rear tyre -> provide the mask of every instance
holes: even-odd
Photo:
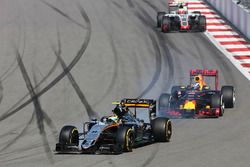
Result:
[[[181,86],[173,86],[171,89],[171,93],[172,95],[177,92],[177,91],[181,89]]]
[[[191,13],[196,14],[202,15],[201,14],[201,12],[199,11],[194,11]]]
[[[128,152],[132,152],[133,147],[134,143],[134,137],[132,129],[129,127],[122,127],[124,126],[120,127],[119,126],[116,137],[116,142],[117,146],[120,146],[122,151]]]
[[[172,126],[171,121],[167,118],[157,117],[159,118],[157,118],[153,121],[152,122],[152,132],[154,136],[155,141],[158,142],[169,142],[171,138],[172,134]]]
[[[223,86],[221,90],[221,92],[223,96],[223,101],[225,104],[225,108],[233,108],[235,104],[235,91],[233,86]]]
[[[199,31],[201,32],[205,32],[206,30],[206,17],[204,16],[199,16]]]
[[[214,108],[219,108],[220,109],[219,116],[223,116],[224,112],[224,108],[225,108],[223,100],[222,101],[223,97],[219,94],[213,94],[215,95],[211,96],[211,107]]]
[[[161,94],[159,99],[158,106],[159,104],[159,109],[167,109],[169,106],[170,98],[170,94],[163,93],[165,94]]]
[[[78,131],[76,127],[67,125],[68,126],[64,126],[61,130],[59,137],[59,142],[60,144],[75,145],[77,146],[79,143],[79,135]]]
[[[157,15],[157,26],[158,28],[161,27],[161,24],[163,16],[167,13],[165,12],[158,12]]]

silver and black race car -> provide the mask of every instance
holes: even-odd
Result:
[[[163,33],[164,32],[165,33],[175,31],[186,31],[205,32],[206,30],[206,17],[199,12],[200,11],[195,11],[191,13],[187,13],[181,14],[175,11],[172,12],[168,14],[164,12],[158,12],[157,19],[157,27],[160,27]]]
[[[113,111],[112,115],[102,117],[100,120],[93,120],[89,122],[85,122],[83,126],[83,132],[80,133],[76,127],[68,125],[64,126],[61,130],[59,137],[59,143],[57,143],[55,151],[58,153],[107,153],[118,154],[124,152],[131,152],[133,148],[138,146],[155,142],[169,142],[172,134],[172,126],[171,121],[167,118],[160,117],[156,117],[156,101],[151,99],[124,99],[117,103]],[[142,110],[140,109],[147,110],[149,119],[149,123],[137,117],[137,110]]]

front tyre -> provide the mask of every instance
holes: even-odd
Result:
[[[170,94],[164,93],[162,95],[161,93],[158,104],[159,106],[159,110],[165,109],[169,108],[170,104]]]
[[[64,126],[61,130],[61,131],[59,135],[59,143],[62,144],[70,145],[74,145],[78,146],[79,142],[79,134],[77,128],[73,126],[65,125],[67,126]]]
[[[211,96],[211,107],[214,108],[219,108],[220,109],[219,116],[223,116],[224,112],[224,108],[225,108],[223,100],[223,96],[219,94],[213,94],[215,95]]]
[[[158,12],[157,15],[157,26],[158,28],[161,27],[162,20],[163,16],[167,13],[165,12]]]
[[[167,118],[160,117],[156,118],[156,119],[152,121],[152,132],[154,136],[155,141],[158,142],[169,142],[172,135],[172,124],[170,120]]]
[[[116,138],[116,144],[119,146],[121,146],[122,151],[128,152],[132,152],[133,147],[134,143],[134,137],[132,129],[129,127],[122,126],[118,128]]]

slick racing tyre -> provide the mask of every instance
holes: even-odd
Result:
[[[157,15],[157,26],[158,28],[161,27],[162,20],[163,16],[167,13],[165,12],[158,12]]]
[[[64,126],[61,130],[59,137],[59,143],[61,144],[74,145],[78,145],[79,143],[79,136],[78,131],[76,127],[67,125],[68,126]]]
[[[225,104],[225,108],[233,108],[235,104],[235,91],[233,86],[223,86],[221,90],[221,92],[223,96],[223,101]]]
[[[165,94],[161,94],[159,99],[158,106],[159,104],[159,109],[165,109],[169,107],[170,98],[170,94],[163,93]]]
[[[152,132],[154,136],[155,141],[158,142],[169,142],[172,134],[172,126],[171,121],[167,118],[159,117],[154,120],[153,119],[152,126]]]
[[[116,141],[117,145],[120,145],[123,151],[126,152],[132,152],[133,147],[134,143],[134,137],[132,129],[129,127],[121,126],[120,128],[119,126],[116,137]]]
[[[220,108],[220,111],[219,116],[223,116],[224,112],[224,108],[225,108],[222,95],[218,94],[215,94],[211,96],[211,107],[214,108]]]
[[[199,31],[201,32],[205,32],[206,30],[206,17],[204,16],[199,16]]]
[[[194,11],[191,13],[196,14],[202,15],[201,14],[201,12],[199,11]]]
[[[172,86],[171,91],[171,93],[172,95],[178,91],[182,89],[182,86]]]

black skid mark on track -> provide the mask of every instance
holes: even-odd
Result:
[[[26,133],[33,120],[34,120],[35,112],[33,112],[31,118],[30,119],[26,125],[20,133],[13,139],[9,142],[7,142],[9,143],[5,145],[0,151],[1,152],[5,150],[11,146],[13,144]]]
[[[13,114],[8,115],[10,114],[8,113],[12,110],[18,106],[23,100],[29,96],[29,93],[28,93],[21,98],[11,107],[3,114],[0,116],[0,120],[1,122],[4,118],[5,120],[5,116],[11,115]],[[58,64],[58,60],[56,60],[52,67],[47,74],[39,83],[35,85],[34,89],[36,90],[41,84],[47,80],[50,75],[54,72]],[[18,62],[16,66],[12,71],[8,72],[10,73],[6,72],[6,76],[2,75],[1,77],[3,77],[2,80],[3,81],[9,77],[18,67]],[[21,57],[23,60],[25,49],[26,39],[25,37],[26,31],[24,31],[23,40],[24,45],[23,48]],[[16,58],[14,62],[18,61],[17,60]]]
[[[153,18],[140,6],[141,5],[137,3],[137,8],[138,6],[139,10],[134,11],[136,16],[141,20],[144,26],[144,27],[148,28],[147,34],[148,33],[149,33],[152,41],[154,41],[156,46],[153,47],[158,48],[162,48],[158,50],[161,54],[160,54],[168,67],[166,68],[170,69],[168,71],[167,77],[166,88],[169,88],[171,85],[173,81],[174,72],[174,68],[173,59],[171,54],[167,46],[166,45],[167,42],[165,38],[159,32],[155,30],[155,22]],[[150,155],[148,159],[141,165],[142,167],[150,165],[150,164],[155,157],[159,150],[159,144],[156,146],[155,146]],[[154,35],[157,37],[157,41],[155,38],[151,38],[155,36]],[[157,76],[157,70],[156,73],[155,72],[154,76]],[[161,53],[160,50],[161,50],[162,49],[163,49],[163,53]],[[141,97],[142,97],[142,95],[138,96]]]
[[[141,5],[137,3],[137,7],[140,9],[135,11],[135,15],[141,20],[144,25],[144,26],[148,28],[148,32],[150,35],[152,41],[153,38],[153,45],[156,45],[154,46],[158,51],[158,52],[162,57],[166,64],[169,70],[168,71],[167,79],[166,88],[170,87],[172,83],[173,79],[174,71],[173,59],[171,54],[166,44],[167,43],[168,43],[162,34],[159,34],[154,28],[154,19],[149,15],[145,9],[140,6]],[[154,74],[155,76],[158,75],[156,70],[156,74]],[[155,35],[157,38],[156,40],[154,37]],[[163,53],[161,53],[161,48],[163,51]],[[140,11],[141,13],[138,12]],[[141,97],[140,95],[139,97]],[[157,42],[158,41],[160,42]]]
[[[3,147],[0,151],[1,152],[5,150],[13,144],[27,132],[29,126],[32,122],[34,120],[34,116],[35,112],[34,111],[30,119],[26,125],[20,133],[12,140],[7,143],[5,147]],[[53,122],[45,112],[43,112],[44,119],[48,125],[51,129],[52,133],[53,134],[55,139],[59,138],[58,137],[58,133],[55,126]],[[37,92],[39,92],[40,91],[39,86],[39,84],[37,84],[37,80],[35,74],[34,76],[34,72],[31,73],[33,73],[33,77],[35,85],[36,85],[36,89],[33,90]]]
[[[55,140],[59,139],[58,138],[58,132],[56,127],[54,123],[53,122],[53,121],[44,110],[42,110],[43,118],[51,130]],[[36,86],[38,82],[37,79],[37,78],[34,71],[34,67],[33,65],[32,71],[33,79]],[[37,89],[34,90],[35,92],[36,93],[40,91],[40,89],[38,86]]]
[[[99,117],[97,113],[93,110],[86,97],[75,80],[72,74],[68,71],[67,72],[67,67],[64,61],[61,56],[61,43],[59,30],[57,30],[58,44],[58,50],[57,52],[53,46],[52,49],[53,50],[55,55],[59,61],[62,67],[64,72],[66,73],[69,80],[76,93],[84,106],[87,112],[90,121],[93,118],[97,118]]]
[[[104,94],[100,97],[100,100],[96,101],[93,106],[94,106],[100,103],[108,94],[113,88],[116,82],[116,79],[118,75],[118,65],[119,67],[118,54],[117,49],[116,49],[114,40],[112,34],[109,35],[110,39],[110,43],[114,57],[114,71],[109,85],[107,89]]]
[[[18,64],[15,65],[16,62],[17,64],[16,60],[17,61],[15,57],[13,61],[7,70],[0,76],[0,80],[3,82],[10,76],[18,69]],[[26,42],[26,32],[24,28],[23,35],[23,47],[22,54],[21,58],[23,58],[25,50]],[[18,26],[19,30],[21,32],[21,30],[20,25]],[[18,42],[19,44],[20,46],[20,42]],[[22,34],[20,33],[18,33],[20,34]],[[20,36],[22,35],[18,35]],[[18,37],[20,38],[22,37]],[[14,65],[14,69],[13,67]],[[25,22],[24,23],[25,25]]]
[[[1,121],[8,117],[12,115],[11,112],[14,109],[26,98],[29,96],[29,93],[25,95],[21,98],[11,107],[6,112],[0,116],[0,121]],[[45,77],[36,85],[35,85],[34,89],[37,90],[40,85],[47,80],[50,75],[54,72],[59,62],[58,59],[57,59],[52,67]]]
[[[55,11],[64,17],[69,20],[73,23],[79,26],[84,29],[87,29],[87,27],[86,27],[75,20],[68,15],[58,8],[49,3],[44,0],[40,0],[41,2]]]
[[[156,70],[151,81],[144,91],[136,98],[140,98],[142,97],[146,94],[152,89],[155,84],[159,79],[162,67],[162,62],[161,64],[162,59],[160,58],[162,58],[160,49],[154,36],[150,34],[149,35],[149,36],[152,42],[153,48],[154,46],[154,51],[156,52],[155,57],[156,65],[155,63]]]
[[[171,85],[173,80],[174,74],[174,63],[173,58],[167,45],[165,44],[170,44],[168,38],[164,38],[163,34],[161,33],[160,33],[153,28],[154,26],[154,19],[149,15],[148,14],[144,9],[139,6],[140,10],[143,14],[142,16],[141,14],[141,18],[148,18],[148,20],[146,19],[144,19],[144,24],[148,25],[151,24],[152,28],[151,30],[153,31],[158,39],[159,43],[158,44],[161,49],[162,47],[163,52],[162,55],[165,62],[169,70],[168,71],[167,79],[166,88],[169,88]],[[179,50],[178,52],[180,52]]]
[[[134,8],[135,7],[132,1],[133,0],[127,0],[128,5],[130,8]]]
[[[156,11],[160,11],[159,10],[155,5],[150,2],[152,1],[144,0],[142,2],[146,3],[146,4]],[[165,5],[164,4],[164,6],[165,6]]]
[[[3,88],[2,81],[0,81],[0,104],[2,102],[3,96]]]
[[[17,52],[17,58],[18,64],[22,74],[24,80],[26,84],[27,89],[28,89],[35,109],[35,114],[40,135],[41,135],[43,144],[44,146],[45,152],[50,163],[54,163],[52,152],[49,146],[48,140],[47,139],[46,132],[44,128],[43,119],[44,121],[44,116],[40,102],[38,97],[34,89],[30,79],[24,65],[20,55],[18,51]]]
[[[80,10],[82,16],[85,20],[87,24],[87,31],[85,39],[80,49],[77,53],[77,54],[67,67],[67,71],[70,71],[77,63],[82,57],[89,43],[91,35],[91,26],[90,21],[86,13],[82,7],[80,6],[78,6]],[[1,121],[9,117],[19,111],[32,102],[32,98],[31,98],[27,100],[22,104],[14,108],[10,109],[5,112],[0,117],[0,121]],[[64,71],[61,73],[44,88],[41,91],[37,92],[37,97],[39,97],[45,93],[49,90],[55,85],[62,79],[66,76],[67,72],[66,74]]]
[[[114,1],[111,2],[118,8],[120,9],[124,9],[123,8],[118,2]]]

